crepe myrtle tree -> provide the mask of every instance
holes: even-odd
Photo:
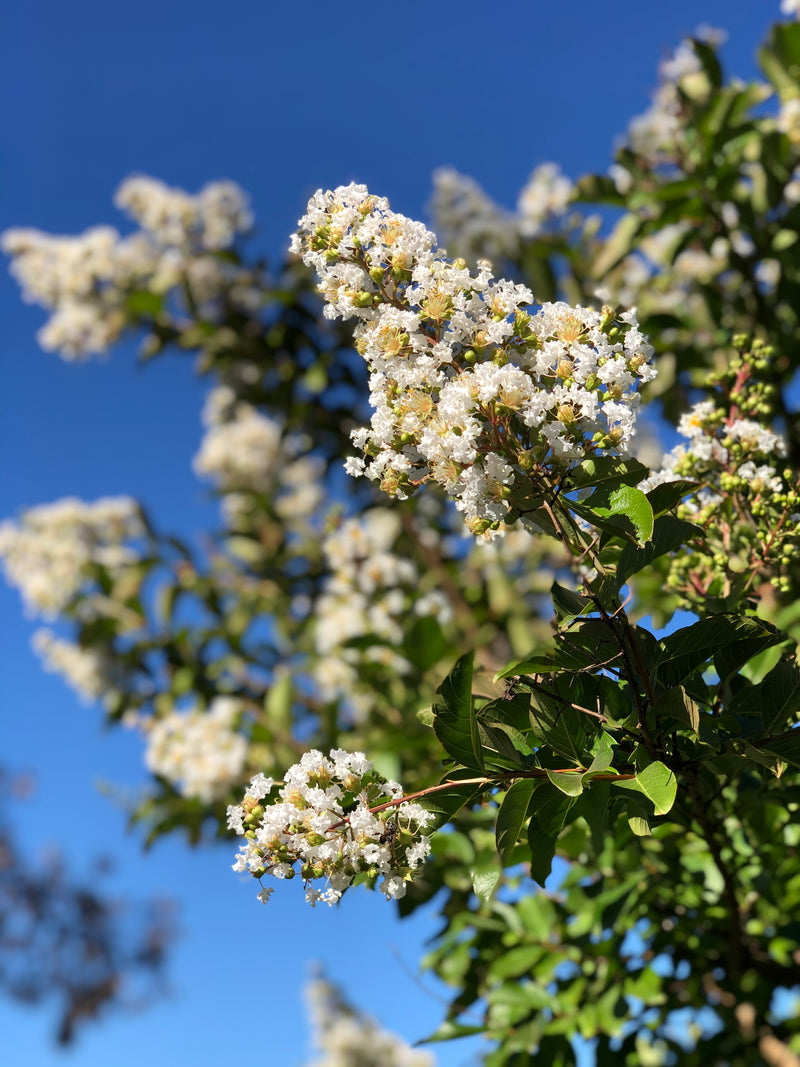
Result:
[[[424,963],[454,989],[436,1040],[484,1034],[487,1064],[574,1063],[578,1038],[590,1043],[596,1064],[798,1064],[800,959],[798,569],[800,432],[792,390],[799,362],[800,23],[778,22],[758,54],[765,81],[725,79],[715,30],[686,41],[662,65],[650,110],[632,121],[609,174],[569,181],[555,164],[537,165],[514,211],[498,206],[473,180],[446,169],[435,174],[434,233],[358,183],[314,195],[280,266],[247,260],[247,198],[233,183],[214,183],[193,196],[142,176],[123,183],[116,200],[139,227],[126,237],[108,228],[66,238],[17,229],[3,238],[26,296],[50,310],[41,343],[75,361],[106,350],[126,331],[142,334],[146,359],[174,349],[192,353],[211,383],[195,470],[219,494],[222,520],[209,550],[170,537],[130,498],[39,505],[0,526],[0,554],[31,610],[52,621],[34,640],[45,664],[141,737],[153,787],[130,813],[150,840],[170,832],[240,836],[235,869],[252,873],[266,903],[277,881],[302,882],[308,902],[333,904],[358,883],[377,888],[405,915],[431,902],[443,921]],[[675,446],[655,460],[645,434],[648,407],[673,420]]]

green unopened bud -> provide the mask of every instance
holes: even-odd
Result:
[[[477,517],[472,517],[467,519],[465,524],[470,532],[477,536],[481,536],[491,530],[499,527],[498,523],[488,519]]]
[[[615,309],[608,305],[604,305],[601,311],[601,319],[599,327],[602,332],[606,332],[613,324],[616,314]]]

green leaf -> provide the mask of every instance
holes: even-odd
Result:
[[[494,676],[495,682],[510,677],[518,677],[522,675],[541,674],[555,672],[560,669],[560,665],[553,660],[543,656],[531,655],[517,660],[513,661]]]
[[[534,779],[520,779],[512,784],[506,793],[498,813],[495,832],[498,852],[504,859],[519,840],[522,828],[527,821],[530,802],[534,792],[539,783]]]
[[[565,587],[554,581],[550,591],[557,617],[561,623],[568,623],[577,617],[595,609],[594,603],[591,599]]]
[[[149,290],[137,290],[128,294],[124,301],[128,312],[137,317],[139,316],[154,317],[160,314],[163,309],[164,303],[164,297]]]
[[[541,826],[535,818],[531,818],[528,829],[528,843],[531,851],[530,872],[532,877],[537,884],[544,888],[546,879],[550,875],[552,868],[552,861],[555,854],[556,838],[543,830]]]
[[[678,727],[682,729],[688,728],[696,734],[699,732],[700,718],[699,706],[693,701],[682,686],[676,686],[659,694],[653,705],[653,712],[658,722],[665,726],[677,723]]]
[[[583,790],[582,774],[574,772],[559,772],[548,768],[546,772],[551,783],[562,793],[569,797],[575,798],[579,796]]]
[[[569,812],[575,803],[576,797],[567,795],[550,783],[542,782],[536,792],[536,797],[531,806],[531,813],[541,828],[547,834],[555,839],[565,824]]]
[[[528,974],[542,956],[542,946],[537,945],[518,945],[507,950],[493,960],[490,966],[488,978],[493,982]]]
[[[468,653],[459,659],[451,672],[436,691],[439,698],[432,705],[434,716],[433,726],[437,737],[450,757],[463,766],[481,771],[483,770],[480,741],[471,690],[474,653]]]
[[[604,277],[628,255],[646,224],[646,220],[635,214],[625,214],[620,218],[599,254],[594,261],[592,272],[594,277],[600,279]]]
[[[789,720],[795,718],[800,710],[800,669],[794,659],[782,661],[769,673],[757,689],[764,730],[768,734],[787,725]]]
[[[529,716],[535,737],[554,751],[572,762],[578,767],[583,766],[587,734],[587,723],[585,714],[542,691],[538,690],[532,694]]]
[[[773,26],[771,34],[766,44],[759,52],[759,62],[763,71],[782,97],[796,95],[800,86],[800,24],[796,23],[789,24],[779,23]]]
[[[723,681],[755,654],[770,646],[787,640],[785,635],[763,620],[743,616],[719,614],[703,619],[670,635],[663,640],[656,660],[655,671],[661,685],[668,688],[678,685],[714,655],[724,652],[724,658],[721,663],[724,673]]]
[[[473,890],[480,899],[486,902],[490,901],[501,875],[500,870],[492,869],[494,870],[476,871],[472,873],[472,880]]]
[[[603,203],[612,204],[616,206],[624,206],[625,201],[623,196],[618,192],[614,180],[606,175],[587,174],[581,177],[577,182],[575,187],[576,197],[579,201],[596,204]]]
[[[646,466],[636,460],[624,460],[614,457],[604,457],[584,459],[578,467],[570,471],[563,489],[570,491],[610,484],[614,486],[621,485],[636,485],[647,477],[650,472]]]
[[[426,671],[437,663],[445,655],[447,648],[447,643],[439,623],[433,616],[417,616],[404,636],[403,645],[403,651],[406,658],[421,672]]]
[[[291,730],[292,720],[293,686],[292,675],[286,668],[278,665],[273,672],[273,683],[265,697],[264,706],[267,720],[287,731]]]
[[[695,489],[699,488],[700,483],[694,481],[682,479],[663,483],[648,491],[646,495],[656,518],[670,511],[687,495]],[[703,531],[698,527],[694,528],[702,535]]]
[[[795,767],[800,767],[800,728],[794,728],[778,736],[759,743],[756,747],[759,751],[769,753],[776,756]]]
[[[427,824],[426,830],[432,832],[440,828],[452,819],[461,808],[470,804],[479,796],[481,791],[480,787],[474,784],[461,784],[455,783],[449,788],[420,798],[419,803],[436,817],[432,823]]]
[[[677,779],[673,772],[659,761],[653,761],[631,780],[614,781],[612,784],[617,787],[641,793],[651,801],[656,815],[664,815],[670,811],[674,803],[677,792]]]
[[[654,520],[652,509],[646,494],[634,486],[620,485],[613,489],[609,486],[601,486],[587,499],[582,501],[564,500],[565,506],[582,518],[591,523],[606,533],[616,537],[622,536],[639,544],[647,542],[652,536]]]
[[[417,718],[424,726],[432,727],[434,723],[435,717],[434,713],[431,707],[427,707],[419,710],[417,713]]]
[[[617,565],[616,580],[618,588],[625,584],[629,578],[640,571],[658,557],[677,550],[695,538],[704,536],[701,528],[667,514],[655,519],[652,538],[645,546],[639,546],[629,543],[624,546]]]
[[[644,544],[652,538],[654,523],[654,517],[651,505],[645,493],[641,490],[632,486],[621,486],[610,495],[610,515],[616,515],[628,519],[635,529],[639,543]]]

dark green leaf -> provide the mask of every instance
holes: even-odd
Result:
[[[735,615],[714,615],[673,633],[662,641],[656,664],[656,674],[661,685],[668,688],[678,685],[713,656],[724,653],[722,665],[726,677],[754,655],[768,647],[786,640],[785,635],[763,620]]]
[[[543,830],[541,826],[535,818],[531,818],[528,829],[528,841],[531,853],[530,869],[531,875],[535,882],[543,887],[547,878],[551,873],[556,844],[556,838]]]
[[[469,805],[479,796],[481,791],[479,786],[472,784],[454,784],[448,788],[421,798],[419,802],[428,811],[434,814],[435,820],[426,827],[426,831],[432,832],[449,822],[462,807]]]
[[[495,681],[510,677],[516,677],[528,674],[540,674],[554,672],[560,670],[560,665],[554,661],[543,656],[532,655],[512,662],[495,675]]]
[[[471,691],[473,664],[473,653],[469,653],[458,660],[453,669],[437,690],[438,699],[433,704],[434,721],[433,725],[436,735],[450,757],[467,768],[483,769],[479,736]]]
[[[628,485],[634,486],[646,478],[650,472],[646,466],[636,460],[624,460],[613,457],[598,457],[584,460],[580,465],[570,471],[564,488],[569,491],[611,484],[611,486]]]
[[[665,727],[677,724],[680,729],[689,729],[697,734],[699,730],[700,720],[699,707],[688,695],[683,687],[677,686],[660,693],[653,705],[653,712],[659,724]]]
[[[506,793],[498,813],[495,832],[498,851],[504,858],[518,842],[522,828],[527,821],[529,805],[535,789],[539,783],[534,779],[520,779],[512,784]]]
[[[576,797],[568,796],[549,782],[542,782],[536,792],[535,798],[531,805],[531,814],[546,833],[556,839],[565,824],[569,812],[576,802]]]
[[[800,728],[795,728],[756,746],[759,751],[769,753],[796,767],[800,767]]]
[[[671,511],[688,494],[699,487],[699,483],[683,479],[660,484],[646,493],[647,497],[651,505],[654,515],[657,517]],[[702,534],[702,530],[697,526],[698,532]]]
[[[655,519],[652,540],[642,547],[629,543],[624,546],[617,565],[616,580],[618,588],[624,585],[629,578],[640,571],[658,557],[677,550],[695,538],[704,536],[700,527],[678,519],[671,515],[665,514]]]
[[[406,657],[419,671],[424,672],[437,663],[445,655],[447,648],[447,643],[441,628],[436,619],[431,616],[417,617],[414,620],[408,632],[404,635],[403,650]]]
[[[555,611],[560,622],[567,623],[573,619],[590,611],[594,610],[594,604],[591,599],[565,587],[554,581],[551,590]]]

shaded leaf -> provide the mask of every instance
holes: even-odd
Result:
[[[640,571],[657,558],[682,547],[695,538],[704,536],[700,527],[668,515],[663,515],[655,519],[652,538],[647,544],[640,546],[629,543],[624,546],[617,565],[616,580],[618,588],[625,584],[629,578]]]
[[[528,819],[528,810],[534,791],[539,783],[534,779],[522,779],[513,783],[508,790],[498,812],[495,832],[498,851],[504,857],[518,842],[522,829]]]
[[[662,640],[655,667],[658,680],[662,686],[671,687],[679,684],[714,655],[724,650],[725,656],[723,667],[725,674],[722,680],[757,653],[770,646],[786,640],[785,635],[763,620],[733,615],[714,615],[679,630]]]
[[[528,842],[531,852],[530,869],[531,875],[535,882],[543,887],[547,878],[551,874],[553,858],[555,854],[556,838],[545,831],[536,819],[531,818],[528,829]]]
[[[426,832],[432,832],[449,822],[462,807],[472,804],[481,793],[480,787],[474,784],[454,784],[449,788],[421,798],[419,802],[424,808],[435,816],[435,820],[427,825]]]
[[[482,770],[483,766],[477,721],[475,716],[471,688],[473,664],[473,653],[469,653],[458,660],[453,669],[437,690],[438,699],[432,705],[434,716],[433,727],[437,737],[450,757],[465,767]]]

